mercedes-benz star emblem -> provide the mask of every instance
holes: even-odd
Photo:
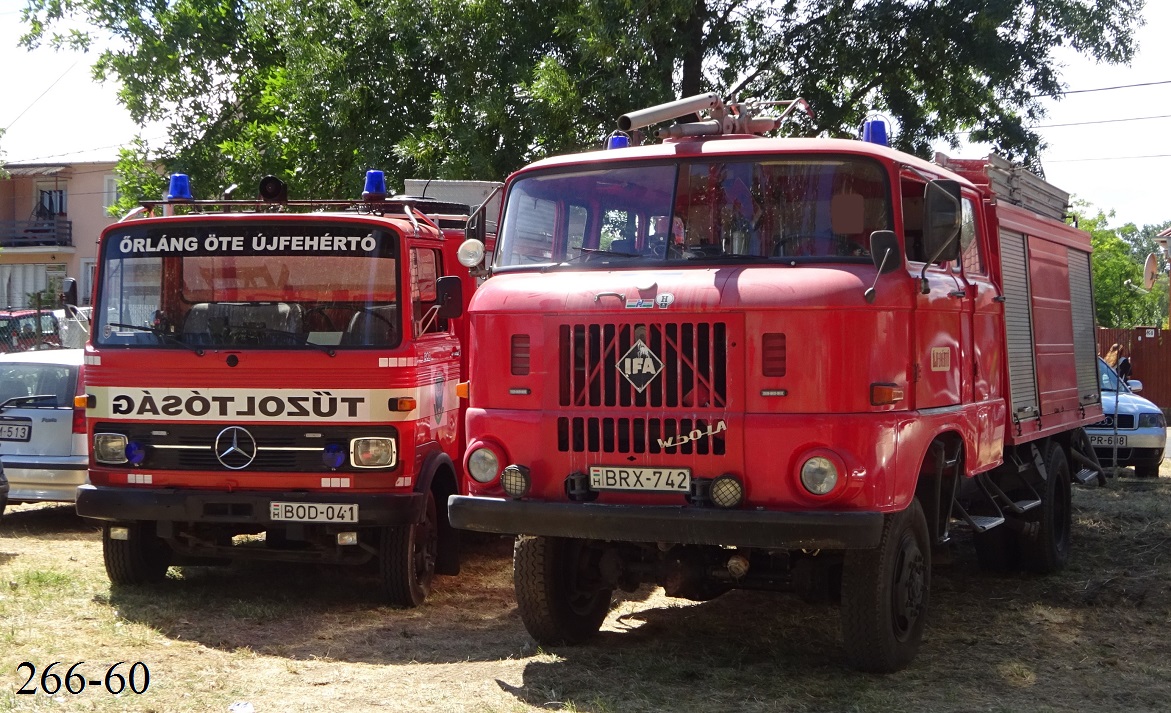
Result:
[[[257,453],[256,441],[249,431],[239,426],[231,426],[222,430],[217,436],[213,447],[218,461],[226,468],[236,470],[245,468],[253,462]]]

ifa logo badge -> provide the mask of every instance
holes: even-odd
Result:
[[[662,362],[641,339],[638,339],[625,354],[621,357],[616,365],[618,370],[634,387],[640,394],[653,381],[663,368]]]

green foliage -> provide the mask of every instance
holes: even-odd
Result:
[[[1093,216],[1087,215],[1088,204],[1081,203],[1073,213],[1080,228],[1090,233],[1093,250],[1091,266],[1093,279],[1096,315],[1100,327],[1131,328],[1137,326],[1160,326],[1167,322],[1168,291],[1165,261],[1161,270],[1161,276],[1150,291],[1142,291],[1144,261],[1154,244],[1153,237],[1168,225],[1146,226],[1140,230],[1130,223],[1118,228],[1109,228],[1107,222],[1114,215],[1099,211]]]
[[[4,169],[4,151],[0,148],[0,179],[4,179],[8,178],[8,173]],[[5,132],[5,129],[0,129],[0,139],[2,139]]]
[[[1044,114],[1037,96],[1062,88],[1052,52],[1065,45],[1105,63],[1129,61],[1144,0],[873,0],[864,3],[818,0],[761,3],[750,0],[553,0],[523,3],[493,0],[27,0],[25,44],[88,47],[88,33],[61,30],[79,20],[116,40],[95,65],[96,75],[122,82],[120,98],[136,121],[163,120],[169,123],[169,140],[155,156],[169,170],[189,173],[196,195],[213,195],[231,183],[249,186],[268,173],[288,181],[292,197],[357,195],[365,168],[383,168],[392,182],[414,176],[498,180],[530,160],[599,145],[623,112],[704,91],[779,99],[804,96],[818,113],[784,129],[803,134],[853,135],[867,112],[883,112],[897,123],[895,146],[927,156],[933,142],[966,131],[1010,157],[1035,160],[1041,138],[1026,128]]]
[[[149,148],[145,141],[138,137],[130,145],[119,150],[119,158],[114,170],[119,182],[119,198],[107,211],[110,216],[121,217],[139,206],[142,200],[159,200],[167,187],[167,179],[153,162],[149,158]]]

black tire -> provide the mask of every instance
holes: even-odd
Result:
[[[1050,441],[1046,447],[1044,458],[1047,477],[1038,489],[1041,499],[1041,505],[1025,513],[1024,518],[1030,526],[1019,538],[1022,565],[1026,570],[1042,574],[1055,572],[1064,568],[1068,562],[1071,546],[1072,505],[1071,500],[1071,479],[1068,459],[1061,445],[1055,441]]]
[[[1020,546],[1018,539],[1005,523],[986,531],[974,534],[973,539],[979,568],[985,572],[1005,573],[1014,571],[1019,568],[1021,559]]]
[[[430,594],[435,571],[438,549],[438,535],[436,502],[432,492],[428,490],[423,520],[413,525],[386,528],[382,534],[379,551],[379,572],[384,591],[391,604],[407,607],[419,607]]]
[[[103,553],[105,566],[109,580],[116,585],[140,585],[164,581],[172,558],[172,551],[169,545],[152,531],[154,523],[114,524],[105,523],[103,527]],[[124,540],[110,538],[111,527],[127,527],[129,537]]]
[[[927,522],[917,498],[903,511],[887,516],[880,544],[875,550],[850,550],[846,552],[843,569],[841,618],[845,651],[850,664],[859,670],[876,673],[890,673],[906,667],[913,659],[920,645],[928,608],[931,576],[931,545]]]
[[[1158,478],[1160,469],[1161,461],[1160,462],[1154,463],[1137,464],[1134,466],[1136,475],[1136,477],[1143,478]]]
[[[577,644],[596,634],[609,611],[613,589],[605,587],[597,576],[591,576],[591,564],[586,561],[584,543],[577,540],[520,535],[516,538],[514,549],[514,585],[519,612],[526,629],[537,642],[543,645]]]

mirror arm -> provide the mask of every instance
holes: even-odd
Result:
[[[920,282],[920,294],[928,294],[930,291],[929,283],[926,277],[926,272],[929,266],[937,261],[940,255],[942,255],[951,243],[958,235],[958,230],[947,240],[942,242],[936,250],[924,264],[919,278]]]
[[[874,282],[871,287],[864,292],[864,299],[869,304],[873,304],[876,298],[876,288],[877,282],[883,273],[883,269],[891,253],[891,249],[887,248],[884,252]]]

